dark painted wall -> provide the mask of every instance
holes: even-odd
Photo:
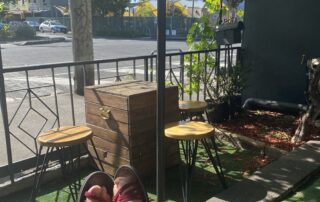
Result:
[[[305,84],[305,68],[300,64],[302,53],[310,57],[320,57],[320,0],[246,0],[245,11],[245,29],[243,35],[242,47],[244,48],[244,62],[250,69],[250,74],[248,80],[248,86],[244,93],[245,98],[251,97],[298,103],[302,103],[305,101],[304,96]]]

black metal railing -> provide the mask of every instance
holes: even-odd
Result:
[[[95,79],[95,84],[100,85],[106,83],[125,80],[142,80],[154,82],[156,77],[156,54],[142,56],[113,59],[40,65],[33,66],[13,67],[3,68],[0,53],[0,84],[1,102],[4,133],[4,138],[3,145],[0,145],[7,157],[7,162],[0,162],[0,179],[9,177],[14,184],[15,174],[23,172],[31,171],[35,164],[35,154],[39,153],[36,141],[37,137],[42,131],[63,125],[73,125],[85,122],[83,104],[75,98],[79,95],[74,94],[74,82],[73,80],[75,67],[90,65],[94,65]],[[166,79],[169,84],[178,85],[180,90],[180,99],[206,99],[206,90],[208,83],[200,83],[195,90],[192,85],[194,77],[191,71],[186,68],[195,64],[195,60],[202,61],[205,69],[205,73],[212,77],[221,68],[235,66],[240,58],[240,47],[228,47],[219,49],[187,52],[180,51],[166,54]],[[209,57],[213,58],[215,62],[209,61]],[[82,116],[77,116],[82,109]],[[19,153],[24,155],[17,155],[19,149]]]

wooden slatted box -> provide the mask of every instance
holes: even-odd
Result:
[[[147,176],[155,173],[156,163],[156,84],[142,81],[131,81],[129,82],[121,82],[105,85],[86,87],[85,92],[86,120],[87,124],[93,131],[93,140],[97,149],[100,158],[107,173],[113,176],[117,168],[122,165],[133,165],[141,176]],[[178,120],[179,113],[178,104],[178,86],[168,86],[165,90],[166,97],[165,102],[165,121],[166,123]],[[175,165],[179,163],[179,153],[178,144],[176,141],[165,138],[166,163],[167,167]],[[92,145],[88,145],[92,155],[94,155]]]

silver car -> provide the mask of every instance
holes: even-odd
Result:
[[[39,23],[35,21],[24,21],[24,23],[33,28],[37,31],[39,31]]]
[[[63,25],[58,21],[54,20],[55,21],[47,20],[40,24],[39,29],[42,32],[50,32],[57,33],[55,32],[67,33],[67,27]]]

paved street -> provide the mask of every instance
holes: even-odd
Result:
[[[67,41],[63,42],[47,44],[22,46],[14,44],[2,44],[2,53],[4,68],[19,67],[27,65],[44,64],[53,63],[70,62],[73,60],[72,53],[72,45],[70,35],[48,33],[44,34],[40,33],[41,36],[50,37],[66,37]],[[108,39],[96,38],[94,41],[94,53],[95,59],[110,59],[127,57],[148,55],[157,48],[156,41],[150,40],[137,40],[115,39]],[[6,86],[6,90],[20,89],[26,86],[26,77],[24,72],[5,74]],[[30,80],[33,86],[48,85],[52,84],[52,76],[50,70],[43,70],[41,71],[33,71],[29,72]],[[67,68],[59,68],[55,70],[56,81],[58,93],[64,91],[64,86],[68,86],[69,82]],[[115,63],[111,63],[109,64],[101,64],[100,67],[101,77],[111,77],[116,75]],[[122,75],[133,74],[133,66],[132,61],[128,62],[123,62],[119,63],[119,73]],[[184,50],[188,50],[185,41],[167,41],[167,49]],[[136,61],[136,71],[137,79],[143,79],[144,70],[143,69],[143,60]],[[24,96],[24,93],[16,92],[16,93],[8,95],[9,98],[20,98]],[[40,96],[50,94],[44,89],[40,92],[38,92]],[[109,80],[114,80],[114,76],[113,78]]]
[[[12,66],[20,66],[38,64],[42,64],[64,62],[69,62],[73,60],[72,53],[72,47],[71,38],[67,38],[66,42],[47,44],[37,45],[21,46],[10,44],[2,44],[2,51],[3,63],[5,68],[9,68]],[[156,41],[152,40],[138,40],[116,39],[108,39],[96,38],[93,40],[94,44],[94,59],[109,59],[127,57],[132,56],[136,56],[147,55],[154,51],[157,47]],[[187,50],[186,42],[182,41],[167,41],[167,49],[178,49]]]

